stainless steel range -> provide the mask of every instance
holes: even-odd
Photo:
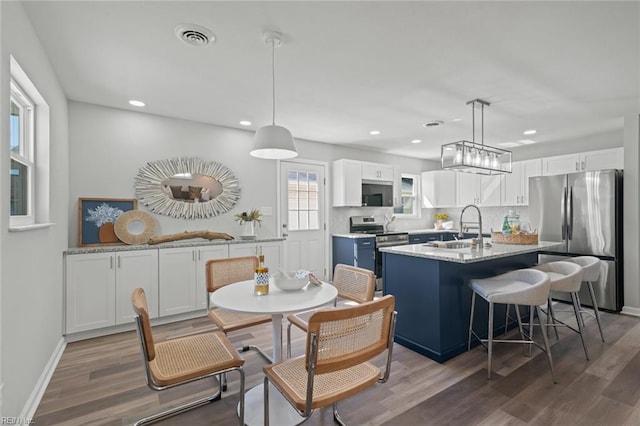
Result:
[[[376,283],[376,290],[382,290],[382,256],[378,248],[409,244],[409,237],[407,232],[385,232],[383,219],[370,216],[351,216],[349,229],[350,233],[359,233],[375,235],[375,273],[377,278]]]

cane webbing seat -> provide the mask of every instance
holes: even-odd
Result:
[[[208,260],[206,264],[206,281],[208,294],[226,285],[241,281],[249,280],[254,278],[254,274],[259,262],[257,256],[247,256],[241,257]],[[220,329],[226,333],[238,330],[244,328],[269,322],[271,321],[271,315],[260,315],[236,312],[210,306],[209,298],[207,296],[208,316]]]
[[[343,298],[358,303],[362,303],[373,300],[375,289],[375,275],[372,271],[357,267],[341,264],[337,264],[334,270],[333,280],[333,284],[338,291],[338,298]],[[311,310],[294,314],[287,317],[289,323],[287,327],[287,351],[288,357],[291,357],[291,326],[294,325],[306,332],[309,319],[317,310]],[[335,307],[337,303],[337,298],[334,302]]]
[[[144,289],[138,288],[133,291],[131,299],[136,318],[137,329],[147,384],[152,390],[161,391],[165,389],[235,370],[240,373],[240,408],[239,412],[240,424],[244,425],[244,360],[229,341],[223,332],[218,331],[183,337],[159,342],[155,342],[153,336]],[[183,412],[214,401],[220,398],[221,386],[214,395],[184,404],[166,411],[146,417],[135,423],[137,425],[147,424],[168,417],[179,414]]]
[[[270,381],[298,411],[304,417],[308,417],[313,409],[333,405],[334,420],[343,425],[344,423],[337,411],[337,403],[364,390],[378,382],[387,382],[390,372],[395,325],[394,298],[391,294],[379,299],[353,306],[337,307],[317,311],[311,316],[308,324],[305,355],[290,359],[264,367],[265,379],[264,393],[265,426],[269,424],[268,402]],[[383,371],[369,361],[375,357],[387,350],[386,365]]]

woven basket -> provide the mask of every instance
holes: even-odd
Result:
[[[493,243],[508,244],[531,245],[538,243],[538,233],[530,234],[503,234],[499,232],[492,232],[491,237]]]

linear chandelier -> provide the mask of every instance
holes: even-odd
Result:
[[[472,112],[472,141],[463,140],[443,145],[441,148],[441,159],[442,169],[448,169],[462,172],[491,175],[511,173],[512,169],[512,155],[511,151],[484,145],[484,106],[490,106],[490,103],[481,99],[474,99],[466,103],[467,105],[471,104]],[[476,104],[480,104],[481,114],[481,144],[475,143],[475,114]]]

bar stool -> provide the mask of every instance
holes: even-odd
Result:
[[[547,300],[548,306],[546,327],[554,327],[557,340],[558,338],[557,326],[561,326],[566,327],[580,335],[586,359],[589,360],[587,348],[584,340],[583,325],[581,320],[580,311],[581,310],[578,298],[578,292],[581,286],[583,273],[582,268],[579,264],[565,261],[557,261],[538,265],[531,268],[544,272],[549,275],[550,281],[550,291],[563,292],[569,293],[573,304],[577,325],[576,329],[561,321],[556,319],[554,312],[550,293]],[[548,320],[550,315],[551,321]]]
[[[472,279],[469,284],[473,292],[472,297],[469,329],[468,348],[470,350],[472,336],[479,340],[488,351],[488,378],[491,379],[492,347],[493,343],[515,343],[534,344],[546,353],[554,384],[556,382],[545,324],[541,324],[544,348],[537,344],[531,337],[532,322],[530,320],[528,334],[523,328],[518,305],[534,307],[541,322],[541,310],[539,306],[547,302],[550,286],[550,278],[546,273],[531,269],[523,269],[510,272],[486,279]],[[494,303],[516,305],[516,314],[522,340],[514,340],[510,339],[500,340],[493,339],[494,329]],[[476,293],[489,303],[488,326],[488,339],[481,339],[473,330],[473,323]]]
[[[598,307],[592,283],[599,281],[600,273],[601,263],[599,258],[592,256],[580,256],[567,259],[568,262],[576,263],[582,267],[583,276],[582,277],[582,282],[586,283],[591,297],[593,309],[593,315],[595,316],[601,337],[603,343],[605,339],[603,334]],[[584,312],[590,314],[591,313],[580,306],[581,310],[580,309],[581,314]],[[584,327],[584,321],[581,316],[582,323]]]

